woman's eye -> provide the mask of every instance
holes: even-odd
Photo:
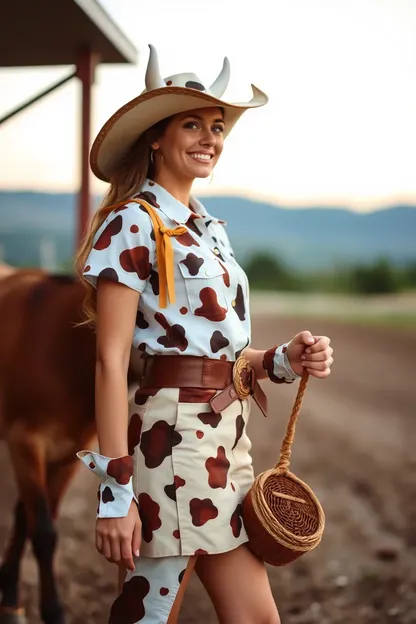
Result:
[[[187,122],[184,127],[188,129],[194,129],[198,127],[197,123],[192,121],[191,122]]]
[[[213,130],[215,133],[219,133],[219,134],[224,132],[224,127],[220,125],[216,126],[215,127],[214,125]]]

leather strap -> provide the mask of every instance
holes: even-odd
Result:
[[[213,411],[218,414],[223,411],[239,397],[237,392],[233,383],[232,383],[210,400],[210,404]],[[268,406],[267,401],[267,397],[259,383],[255,379],[250,393],[265,417],[267,417],[267,412]]]
[[[232,382],[232,376],[233,362],[211,359],[207,357],[170,355],[145,356],[143,377],[139,380],[140,387],[163,388],[171,387],[178,388],[201,388],[222,390]]]
[[[222,391],[210,400],[211,407],[216,414],[223,411],[236,400],[240,398],[233,382],[233,374],[234,362],[211,359],[207,357],[170,355],[158,355],[154,356],[144,355],[144,369],[139,379],[140,387],[145,388],[204,388]],[[250,374],[243,376],[242,383],[247,387],[263,414],[267,417],[267,397],[255,377],[254,371],[250,369]]]

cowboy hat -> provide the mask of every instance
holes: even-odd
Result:
[[[228,84],[230,73],[229,61],[225,57],[221,73],[210,87],[205,87],[196,75],[188,73],[176,74],[165,79],[161,77],[156,49],[149,44],[150,54],[145,79],[146,88],[140,95],[123,106],[112,115],[99,132],[92,146],[90,156],[91,169],[97,177],[107,182],[111,180],[112,173],[120,161],[141,134],[158,122],[172,115],[190,110],[212,106],[219,106],[224,110],[225,126],[224,137],[228,134],[238,119],[247,109],[262,106],[268,102],[266,94],[252,84],[253,98],[247,103],[228,103],[220,99]]]

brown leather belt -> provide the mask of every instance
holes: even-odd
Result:
[[[256,379],[254,371],[248,364],[247,360],[240,358],[235,362],[226,361],[195,356],[165,355],[157,355],[153,356],[145,355],[143,371],[138,380],[141,388],[203,388],[223,391],[216,394],[210,401],[211,408],[216,414],[221,412],[238,399],[244,399],[251,394],[265,416],[267,415],[267,398]]]

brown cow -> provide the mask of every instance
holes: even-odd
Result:
[[[75,327],[81,318],[83,286],[70,276],[51,276],[37,270],[15,271],[3,267],[0,283],[0,324],[2,337],[0,347],[0,435],[8,447],[18,486],[19,496],[15,511],[13,532],[0,569],[0,588],[2,595],[0,606],[0,622],[24,622],[24,616],[20,615],[18,588],[20,561],[27,538],[31,540],[40,575],[40,605],[41,617],[46,624],[63,624],[64,616],[56,588],[52,565],[57,536],[54,524],[62,496],[77,466],[76,451],[89,446],[95,433],[94,416],[94,384],[95,350],[93,331],[85,326]]]
[[[19,604],[19,567],[26,540],[30,538],[39,569],[40,585],[40,609],[42,620],[47,624],[63,624],[65,619],[57,591],[53,570],[53,559],[57,537],[55,523],[62,497],[79,463],[75,452],[89,446],[95,434],[94,409],[95,338],[92,328],[78,325],[82,318],[83,285],[71,276],[53,275],[37,270],[16,270],[0,264],[0,324],[2,338],[0,342],[0,438],[4,439],[9,450],[18,485],[19,495],[15,511],[13,532],[0,569],[0,624],[23,624],[25,619]],[[141,352],[132,349],[128,379],[132,392],[138,387],[136,380],[141,372]]]

